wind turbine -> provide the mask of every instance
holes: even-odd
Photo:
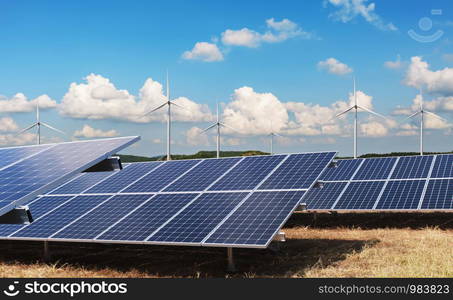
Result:
[[[402,121],[400,122],[404,122],[418,115],[420,115],[420,155],[423,155],[423,141],[424,121],[424,114],[427,114],[435,117],[445,122],[447,122],[445,119],[432,112],[425,110],[423,106],[423,99],[422,90],[420,87],[420,106],[419,110],[414,113],[406,118]]]
[[[169,83],[168,75],[168,71],[167,70],[166,83],[166,102],[163,103],[157,107],[149,111],[143,115],[143,117],[152,113],[162,108],[163,107],[167,106],[167,156],[167,160],[171,160],[171,109],[171,105],[173,105],[184,109],[185,108],[181,106],[170,100]]]
[[[354,110],[354,159],[358,158],[357,157],[357,141],[358,121],[358,109],[361,109],[367,112],[382,118],[387,119],[387,118],[371,110],[361,106],[357,103],[356,82],[354,76],[353,81],[354,101],[354,105],[342,112],[336,115],[335,118],[337,118],[342,115],[347,113],[352,110]]]
[[[28,127],[20,131],[18,134],[21,134],[35,127],[37,127],[37,144],[39,145],[41,142],[41,126],[47,127],[47,128],[62,134],[64,135],[66,134],[62,131],[53,127],[46,123],[41,121],[40,119],[39,106],[39,102],[37,102],[36,113],[36,122]]]
[[[211,125],[205,129],[200,133],[202,133],[206,132],[215,127],[217,127],[216,147],[217,154],[217,158],[220,158],[220,143],[221,127],[225,127],[230,129],[234,131],[238,131],[237,130],[225,124],[220,121],[219,111],[219,107],[217,102],[216,106],[217,112],[216,122]]]
[[[271,124],[271,129],[270,133],[266,136],[269,136],[270,140],[270,155],[273,155],[273,141],[274,137],[282,137],[282,136],[275,132],[273,130],[272,121]]]

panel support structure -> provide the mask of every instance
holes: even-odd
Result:
[[[48,241],[44,241],[43,244],[43,260],[45,261],[49,261],[50,259],[49,246]]]
[[[236,272],[236,269],[234,261],[233,252],[233,248],[229,247],[228,249],[227,247],[227,262],[228,260],[227,271],[230,272]]]

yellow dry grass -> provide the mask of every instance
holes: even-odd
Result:
[[[219,248],[181,247],[55,243],[50,244],[52,259],[48,262],[41,261],[42,243],[34,242],[0,241],[0,277],[193,277],[370,277],[453,277],[453,215],[449,213],[379,213],[343,214],[333,215],[326,213],[318,214],[316,220],[311,213],[294,214],[284,229],[288,241],[281,245],[279,251],[248,249],[234,249],[236,262],[239,272],[232,274],[225,273],[226,261],[226,250]]]

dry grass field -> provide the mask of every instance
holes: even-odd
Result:
[[[315,219],[312,213],[295,213],[284,228],[288,242],[280,244],[279,250],[234,249],[237,273],[229,274],[225,271],[226,263],[226,250],[221,248],[145,246],[62,243],[50,243],[52,258],[46,262],[42,261],[42,243],[11,241],[0,241],[0,276],[5,277],[187,277],[191,278],[206,277],[453,277],[453,213],[341,213],[334,215],[327,213],[318,213]]]

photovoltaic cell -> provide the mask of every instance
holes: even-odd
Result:
[[[164,162],[148,162],[146,163],[135,163],[120,171],[113,175],[107,180],[101,182],[95,185],[83,193],[116,193],[125,188],[132,183],[161,165]]]
[[[203,194],[187,207],[176,217],[151,237],[147,241],[164,242],[193,243],[200,243],[234,208],[249,193],[210,193],[208,194]]]
[[[376,209],[417,209],[426,181],[427,180],[404,180],[402,181],[389,181],[377,205]]]
[[[137,241],[143,241],[152,233],[172,217],[182,208],[197,196],[198,194],[193,193],[191,194],[160,194],[155,196],[143,205],[130,214],[97,238],[99,240],[114,240]]]
[[[392,157],[387,158],[377,158],[365,159],[363,163],[358,171],[352,180],[364,180],[383,179],[387,179],[397,159],[398,158]]]
[[[46,149],[50,148],[50,145],[38,145],[34,146],[13,147],[9,148],[0,148],[0,155],[1,158],[0,163],[0,169],[14,163],[18,162],[18,161],[28,157]]]
[[[86,212],[111,196],[107,195],[97,195],[95,196],[92,195],[88,196],[78,196],[67,202],[44,216],[40,219],[33,222],[21,230],[12,235],[12,237],[44,238],[48,237]]]
[[[343,190],[347,183],[345,182],[331,182],[329,183],[324,183],[322,188],[313,187],[313,188],[309,190],[303,200],[306,204],[308,209],[330,209]]]
[[[340,199],[335,206],[334,209],[349,209],[353,210],[366,209],[372,209],[376,201],[378,196],[383,188],[384,182],[380,181],[373,181],[371,182],[351,182],[345,191]]]
[[[203,161],[198,165],[190,171],[175,182],[165,189],[166,192],[177,191],[202,191],[204,190],[217,179],[237,163],[241,158],[230,158],[226,159],[208,159]]]
[[[239,245],[265,247],[271,240],[282,224],[295,207],[299,202],[304,194],[304,191],[293,191],[285,192],[281,191],[279,192],[255,192],[232,214],[228,217],[222,225],[216,230],[211,235],[205,242],[206,245],[213,244],[219,245],[219,244],[239,246]]]
[[[453,179],[444,179],[442,180],[429,180],[428,186],[422,204],[421,209],[453,209]]]
[[[453,178],[453,154],[449,154],[447,155],[437,155],[431,178]]]
[[[220,190],[249,190],[254,189],[287,155],[274,155],[272,156],[265,156],[247,157],[243,160],[221,179],[212,186],[209,190],[213,191]]]
[[[151,195],[119,195],[115,196],[77,220],[73,223],[51,237],[54,238],[58,238],[65,239],[63,238],[78,239],[94,239],[95,237],[124,216],[134,208],[143,203],[143,202],[151,197]]]
[[[362,159],[352,159],[348,160],[337,160],[337,167],[329,167],[325,170],[321,176],[321,180],[326,181],[349,180],[350,180],[352,176],[362,161]]]
[[[85,190],[103,180],[119,171],[113,171],[109,172],[93,172],[83,173],[79,176],[49,193],[50,194],[80,194]]]
[[[169,161],[167,162],[159,168],[153,171],[136,182],[124,190],[124,192],[132,193],[137,192],[157,192],[164,188],[169,184],[187,171],[198,163],[199,163],[199,160],[182,160],[180,161]]]
[[[0,170],[0,214],[2,214],[14,208],[14,206],[19,205],[34,198],[41,193],[46,192],[61,183],[87,168],[106,158],[111,154],[138,140],[137,136],[136,137],[121,138],[75,142],[56,144],[43,151],[20,161],[15,164]]]
[[[325,152],[323,153],[299,154],[290,155],[276,171],[258,188],[260,189],[308,189],[335,156],[337,152]]]
[[[403,179],[422,178],[426,178],[429,172],[433,158],[433,156],[408,156],[404,157],[400,157],[400,158],[394,171],[391,178],[394,179]]]

